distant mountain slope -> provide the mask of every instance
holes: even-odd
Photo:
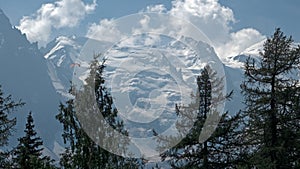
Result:
[[[12,27],[8,19],[1,9],[0,12],[0,83],[3,87],[3,90],[8,94],[12,94],[14,98],[23,100],[27,104],[17,113],[11,115],[13,116],[17,116],[17,121],[16,132],[11,141],[11,147],[16,144],[17,137],[23,136],[23,132],[25,124],[25,118],[30,111],[32,111],[38,133],[44,141],[46,147],[52,151],[55,140],[60,140],[56,137],[60,135],[61,127],[55,119],[55,116],[58,112],[58,105],[60,100],[60,96],[56,94],[49,77],[46,64],[46,60],[39,50],[36,43],[32,44],[27,40],[25,35],[21,33],[18,29]]]
[[[49,70],[49,74],[52,80],[53,85],[56,89],[61,95],[66,96],[72,79],[74,68],[70,65],[75,64],[82,62],[78,57],[82,48],[84,44],[88,39],[84,38],[76,37],[58,37],[48,45],[44,52],[44,56],[47,60]],[[242,81],[243,75],[243,71],[241,67],[248,56],[248,48],[244,54],[239,55],[230,59],[231,64],[223,64],[224,69],[227,81],[227,90],[228,92],[232,90],[234,91],[233,100],[227,103],[225,109],[230,111],[234,113],[243,107],[242,102],[242,96],[240,92],[240,84]],[[130,55],[143,55],[143,50],[137,50],[133,48],[127,47],[121,47],[117,48],[115,45],[114,53],[109,53],[110,57],[114,58],[113,63],[109,58],[107,62],[108,66],[107,70],[111,73],[110,74],[115,76],[115,69],[111,71],[111,64],[117,64],[125,60]],[[191,57],[186,64],[193,65],[189,69],[193,71],[195,76],[199,73],[201,65],[196,64],[191,62],[193,57],[197,57],[195,54],[191,53],[190,57]],[[187,38],[188,43],[197,43],[192,40]],[[167,48],[172,44],[169,44],[169,46],[165,46],[165,53],[169,53]],[[258,57],[254,53],[251,46],[252,57]],[[200,44],[199,48],[204,51],[205,46],[201,45]],[[178,54],[182,53],[184,50],[178,48]],[[83,62],[81,66],[87,65],[89,63]],[[144,46],[144,52],[147,47]],[[100,43],[105,43],[103,42],[97,42]],[[176,46],[179,48],[181,46]],[[211,55],[207,53],[208,56]],[[185,51],[188,52],[188,49]]]
[[[60,36],[62,37],[58,37],[52,41],[42,50],[44,58],[47,60],[47,65],[49,76],[51,79],[53,86],[60,95],[67,98],[70,96],[68,92],[71,86],[71,83],[73,72],[74,67],[77,66],[76,61],[79,55],[81,49],[85,42],[86,42],[87,38],[78,38],[74,36],[70,37],[66,37]]]
[[[135,106],[135,111],[131,111],[124,113],[122,109],[119,115],[123,116],[126,128],[130,130],[130,136],[139,138],[153,135],[152,129],[162,133],[173,123],[175,118],[173,101],[180,101],[180,96],[176,93],[175,86],[171,86],[172,81],[182,79],[191,79],[190,75],[196,77],[205,63],[200,62],[206,59],[202,58],[216,57],[212,48],[208,45],[201,42],[197,42],[192,39],[182,37],[182,41],[198,50],[201,56],[199,56],[181,43],[169,39],[165,39],[159,44],[148,46],[143,45],[142,39],[138,39],[132,44],[125,44],[124,46],[116,44],[105,53],[107,57],[107,66],[105,75],[111,77],[106,77],[108,87],[111,87],[109,83],[113,78],[118,79],[123,79],[123,83],[118,83],[116,88],[127,93],[129,100],[127,105],[131,104]],[[89,39],[75,37],[58,37],[48,45],[44,52],[44,56],[47,60],[49,70],[49,74],[52,80],[52,84],[63,97],[69,97],[67,93],[74,74],[74,67],[71,67],[72,63],[80,64],[80,68],[77,64],[76,68],[87,71],[88,64],[92,56],[88,56],[85,58],[78,58],[85,41]],[[227,89],[229,93],[232,89],[234,93],[232,100],[227,102],[224,110],[228,110],[231,115],[243,108],[242,97],[240,89],[240,85],[243,77],[243,70],[237,65],[242,65],[242,61],[237,60],[237,58],[232,58],[233,65],[228,65],[222,64],[226,75]],[[168,107],[161,116],[155,112],[150,112],[137,114],[139,108],[144,109],[149,108],[148,97],[152,97],[152,102],[157,102],[162,101],[166,98]],[[168,67],[168,63],[159,62],[158,57],[171,59],[176,56],[182,58],[183,63],[192,74],[186,73],[184,69],[181,69],[175,65]],[[130,75],[122,74],[118,67],[121,63],[125,67],[142,69],[138,65],[144,65],[150,70],[140,72],[135,75]],[[119,105],[123,103],[118,102],[118,95],[113,93],[114,101]],[[159,68],[155,72],[155,67],[150,67],[151,64],[161,64]],[[150,123],[136,123],[142,119]],[[167,76],[166,72],[173,72],[172,76]],[[102,46],[105,42],[95,42]],[[158,91],[161,97],[155,96]],[[187,80],[194,84],[196,88],[196,83],[189,80]],[[159,116],[159,120],[152,119]],[[157,112],[161,111],[158,107]],[[198,56],[203,59],[197,59]],[[129,84],[129,88],[125,86]],[[172,109],[173,114],[170,113]]]

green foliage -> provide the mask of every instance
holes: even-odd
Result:
[[[31,112],[30,112],[27,118],[27,120],[26,127],[24,131],[26,136],[19,138],[19,143],[15,150],[14,149],[13,156],[14,168],[27,169],[37,168],[46,169],[51,168],[55,168],[51,163],[50,157],[44,156],[42,154],[43,147],[42,149],[43,142],[40,137],[38,137],[36,132],[34,128],[34,123],[33,118]]]
[[[264,50],[260,54],[262,59],[256,60],[249,58],[245,64],[245,80],[241,86],[245,99],[246,108],[243,114],[248,123],[245,125],[244,144],[249,146],[248,158],[252,166],[260,168],[272,169],[287,168],[299,168],[299,155],[300,147],[299,126],[300,122],[299,117],[299,89],[298,85],[299,81],[294,76],[298,70],[300,55],[300,47],[293,46],[293,41],[291,37],[286,37],[280,29],[276,29],[275,34],[264,43]]]
[[[173,168],[202,168],[206,169],[211,168],[229,168],[236,165],[239,158],[238,143],[237,139],[240,132],[238,129],[239,121],[239,114],[232,117],[226,113],[222,115],[221,113],[216,111],[212,106],[222,102],[230,97],[231,93],[225,97],[222,94],[223,87],[222,82],[223,79],[218,78],[215,72],[207,65],[203,70],[201,74],[197,79],[198,90],[196,95],[192,95],[193,102],[186,106],[177,106],[176,108],[178,116],[182,116],[182,120],[175,125],[179,131],[184,131],[186,127],[193,124],[186,124],[188,118],[189,119],[195,118],[195,122],[186,136],[179,144],[163,153],[161,156],[163,160],[167,160]],[[159,138],[159,141],[165,140],[169,141],[175,138]],[[199,133],[203,134],[202,140],[199,140]],[[219,95],[214,97],[213,97],[212,92]],[[220,122],[212,120],[211,119],[220,119]]]
[[[24,105],[24,103],[20,101],[16,102],[12,100],[11,95],[7,96],[4,96],[4,94],[1,88],[1,84],[0,86],[0,147],[4,146],[8,144],[8,139],[10,135],[11,137],[13,127],[15,126],[16,122],[16,118],[9,118],[8,115],[10,113],[17,107]]]
[[[114,108],[112,98],[104,85],[104,80],[102,76],[104,68],[104,60],[101,65],[96,59],[100,56],[96,56],[90,67],[90,74],[86,80],[87,84],[83,86],[83,90],[77,91],[71,89],[71,93],[75,95],[76,103],[74,99],[67,100],[66,105],[60,104],[60,113],[55,117],[62,123],[64,131],[62,135],[64,141],[67,146],[65,151],[62,155],[60,163],[63,168],[93,169],[118,168],[138,168],[137,160],[122,157],[111,153],[101,147],[95,143],[99,143],[102,145],[117,146],[121,152],[125,152],[126,146],[126,141],[125,137],[120,137],[116,138],[111,136],[107,125],[102,125],[107,123],[114,129],[126,136],[129,134],[124,129],[123,122],[118,119],[117,116],[118,111]],[[117,144],[116,140],[123,142],[122,145]],[[97,140],[93,140],[89,137],[98,138]],[[97,101],[94,103],[91,101],[93,100]],[[105,118],[101,118],[102,115]],[[86,126],[82,126],[83,123]]]
[[[0,87],[0,149],[4,148],[8,143],[8,140],[11,135],[12,135],[13,129],[13,128],[16,124],[16,118],[11,118],[10,119],[9,114],[15,110],[15,108],[22,106],[24,103],[20,101],[17,102],[13,101],[11,95],[5,96],[1,88],[1,84]],[[0,168],[8,168],[10,164],[9,155],[10,157],[10,151],[5,151],[7,152],[0,151]]]

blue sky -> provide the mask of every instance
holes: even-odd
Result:
[[[300,41],[300,23],[298,22],[300,15],[300,1],[296,0],[220,0],[220,3],[233,9],[235,17],[238,21],[236,24],[232,25],[235,30],[245,27],[252,27],[269,36],[269,35],[273,34],[275,27],[279,27],[288,35],[292,35],[296,41]]]
[[[117,18],[138,12],[150,6],[163,5],[164,12],[175,14],[189,20],[197,26],[207,27],[206,30],[212,30],[205,33],[215,41],[215,49],[224,55],[232,55],[232,53],[224,53],[224,49],[232,48],[233,54],[237,53],[259,41],[266,36],[270,36],[274,31],[276,27],[280,27],[288,35],[292,35],[295,41],[300,41],[300,22],[298,21],[300,16],[300,0],[202,0],[99,0],[95,2],[95,0],[28,0],[24,1],[18,0],[12,0],[8,1],[0,0],[0,7],[10,19],[12,24],[20,28],[23,33],[26,33],[31,41],[39,41],[40,44],[45,44],[54,38],[59,35],[70,35],[75,34],[79,36],[87,36],[92,25],[101,25],[100,20],[107,18],[109,22],[111,18]],[[56,16],[43,19],[46,15],[42,15],[41,11],[51,12]],[[216,39],[213,33],[218,33],[224,40]],[[48,3],[48,8],[40,9]],[[61,5],[63,8],[54,12]],[[76,7],[80,12],[74,13]],[[24,16],[28,16],[26,20],[22,19]],[[215,20],[208,17],[210,17],[218,18]],[[70,19],[65,21],[64,19],[70,17]],[[238,48],[235,46],[242,43]],[[207,18],[211,20],[206,23]],[[221,48],[220,44],[225,44]],[[205,19],[206,26],[203,24]]]

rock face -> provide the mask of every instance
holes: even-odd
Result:
[[[75,37],[76,36],[68,37],[60,36],[55,39],[49,43],[43,51],[44,58],[47,60],[47,65],[49,76],[51,79],[53,85],[57,92],[62,96],[67,98],[70,96],[68,92],[70,88],[74,67],[81,66],[75,62],[78,57],[81,49],[85,42],[86,42],[87,38]]]
[[[2,86],[5,93],[12,94],[15,99],[22,99],[26,104],[16,113],[11,115],[17,117],[17,121],[16,132],[10,142],[11,146],[15,146],[18,137],[23,136],[23,131],[25,124],[25,118],[30,111],[32,111],[36,126],[37,131],[44,141],[44,145],[51,150],[54,148],[54,141],[59,139],[55,138],[60,135],[61,127],[55,119],[55,116],[58,112],[58,107],[60,98],[53,87],[49,77],[45,58],[43,56],[38,48],[36,43],[31,44],[21,32],[10,24],[9,20],[5,15],[1,9],[0,12],[0,83]]]

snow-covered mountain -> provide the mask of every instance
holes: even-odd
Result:
[[[208,58],[213,54],[209,53],[203,53],[206,49],[213,50],[212,48],[201,42],[194,42],[194,40],[189,38],[181,39],[190,45],[197,45],[202,56],[197,56],[197,52],[193,51],[181,43],[169,40],[169,41],[165,38],[164,44],[155,44],[150,46],[146,46],[137,40],[134,44],[129,44],[129,42],[123,42],[119,44],[111,45],[112,47],[104,54],[108,56],[106,72],[108,76],[108,80],[114,80],[109,77],[115,78],[122,72],[116,67],[120,67],[121,62],[123,67],[131,67],[137,64],[146,64],[147,68],[151,62],[159,63],[154,59],[157,57],[164,57],[172,61],[171,57],[181,57],[185,59],[184,66],[190,66],[186,69],[191,71],[194,79],[200,72],[200,71],[204,64],[197,57],[202,58],[206,55]],[[49,70],[49,74],[52,80],[53,85],[60,94],[66,97],[74,72],[74,68],[83,69],[88,69],[88,62],[92,60],[92,56],[84,58],[79,58],[80,52],[85,42],[89,39],[83,38],[73,37],[61,37],[57,38],[48,45],[44,53],[44,56],[47,60]],[[239,108],[243,108],[241,103],[242,97],[240,93],[240,86],[243,75],[243,71],[241,67],[248,56],[254,57],[258,57],[259,51],[254,51],[256,45],[260,50],[262,46],[261,42],[249,48],[239,55],[234,57],[230,58],[230,64],[224,63],[223,66],[227,82],[227,92],[233,90],[234,92],[233,100],[227,103],[225,109],[235,113]],[[141,73],[136,76],[142,76],[137,78],[132,78],[129,83],[136,84],[137,79],[141,79],[141,77],[146,77],[146,74],[141,74]],[[144,57],[144,61],[138,60],[143,56],[148,56],[154,58],[152,61],[149,59]],[[161,70],[168,66],[166,63],[160,63]],[[173,66],[169,71],[183,71]],[[103,45],[110,45],[104,42],[94,42]],[[135,63],[128,61],[128,59],[131,59],[135,57]],[[177,74],[183,74],[183,72],[177,72]],[[133,96],[138,97],[136,92]],[[135,89],[128,89],[129,92]],[[126,61],[128,65],[123,65]],[[131,77],[128,73],[126,77]],[[169,54],[167,54],[172,52],[173,56]],[[156,72],[152,72],[154,76]],[[211,52],[215,55],[213,51]]]
[[[146,44],[145,42],[149,43],[149,37],[141,37],[146,35],[141,35],[138,37],[133,37],[116,44],[111,44],[104,42],[94,41],[92,51],[98,51],[97,48],[108,49],[100,51],[107,57],[105,72],[107,87],[111,89],[115,104],[119,109],[119,115],[124,121],[125,127],[129,131],[129,135],[137,140],[141,138],[149,137],[153,135],[153,129],[159,133],[166,132],[177,118],[174,112],[174,104],[184,100],[182,93],[186,96],[190,96],[191,91],[195,91],[196,84],[195,79],[203,67],[207,62],[214,61],[211,58],[217,57],[212,47],[204,43],[196,41],[190,38],[182,37],[179,41],[167,37],[161,36],[153,38],[159,41]],[[68,96],[67,93],[70,86],[70,81],[76,79],[83,80],[88,70],[88,63],[92,60],[92,56],[80,55],[88,39],[80,38],[74,37],[61,37],[57,38],[48,45],[44,53],[44,58],[46,58],[52,83],[56,89],[63,97]],[[240,91],[240,87],[243,77],[243,71],[241,67],[248,54],[246,49],[245,53],[229,59],[230,64],[225,63],[220,65],[225,71],[227,92],[235,91],[231,101],[226,102],[224,111],[228,111],[231,115],[243,108],[243,97]],[[154,148],[150,145],[143,151],[150,151]],[[257,53],[252,52],[251,56],[256,57]],[[178,83],[183,88],[179,90]],[[77,63],[77,66],[70,66]]]
[[[265,40],[263,40],[247,48],[242,52],[239,55],[228,58],[227,60],[224,64],[224,68],[226,73],[227,89],[229,91],[233,90],[233,93],[232,100],[227,102],[225,108],[227,110],[231,113],[235,113],[240,110],[243,109],[244,105],[242,102],[243,98],[243,95],[241,94],[241,90],[240,86],[244,77],[244,72],[243,67],[248,57],[250,57],[258,61],[261,58],[260,53],[263,49],[263,45]]]
[[[190,94],[196,91],[196,78],[209,59],[213,60],[217,57],[212,47],[204,43],[196,41],[190,38],[183,37],[180,39],[173,39],[167,36],[142,34],[134,36],[113,46],[110,50],[105,53],[107,57],[105,73],[107,84],[110,88],[116,104],[120,110],[120,113],[128,124],[129,130],[135,130],[131,134],[138,137],[145,136],[149,137],[153,135],[152,128],[159,133],[165,132],[175,122],[177,117],[174,112],[175,104],[183,104],[187,105],[191,101]]]
[[[43,56],[47,61],[47,65],[49,76],[51,79],[53,87],[54,87],[59,94],[65,97],[69,97],[69,95],[68,91],[70,88],[71,82],[71,78],[73,74],[73,70],[76,65],[76,60],[79,56],[80,51],[87,39],[85,38],[78,38],[74,36],[70,37],[66,37],[62,36],[58,37],[49,43],[46,47],[42,49],[43,55]]]
[[[12,27],[4,13],[0,9],[0,82],[5,92],[11,94],[16,98],[20,98],[27,103],[16,115],[18,121],[16,134],[12,139],[12,145],[16,144],[15,139],[23,135],[24,123],[28,112],[32,110],[38,132],[44,141],[47,152],[54,157],[58,157],[61,140],[61,125],[55,119],[58,109],[59,102],[69,98],[68,90],[74,77],[83,80],[88,69],[88,64],[93,56],[82,56],[82,51],[85,47],[87,41],[93,41],[94,46],[90,49],[90,53],[97,53],[100,47],[107,59],[105,73],[107,84],[113,95],[116,106],[124,109],[120,113],[133,137],[144,137],[151,136],[153,127],[159,133],[163,132],[174,122],[175,118],[173,111],[175,103],[188,99],[182,96],[190,96],[191,91],[195,91],[195,79],[205,64],[210,62],[210,58],[217,57],[212,47],[204,43],[196,41],[190,38],[182,37],[179,41],[168,37],[140,35],[113,45],[107,42],[102,42],[74,36],[68,37],[60,36],[49,43],[45,48],[39,49],[35,43],[31,44],[19,30]],[[232,114],[240,110],[243,106],[242,102],[243,98],[240,92],[240,87],[243,77],[243,71],[242,66],[248,56],[259,58],[259,52],[262,48],[263,42],[259,42],[247,49],[239,55],[228,59],[228,62],[221,64],[219,68],[224,69],[227,91],[234,91],[233,99],[225,104],[225,109]],[[131,107],[127,107],[118,98],[123,100],[124,96]],[[151,111],[139,114],[145,110]],[[164,103],[164,108],[160,107]]]

